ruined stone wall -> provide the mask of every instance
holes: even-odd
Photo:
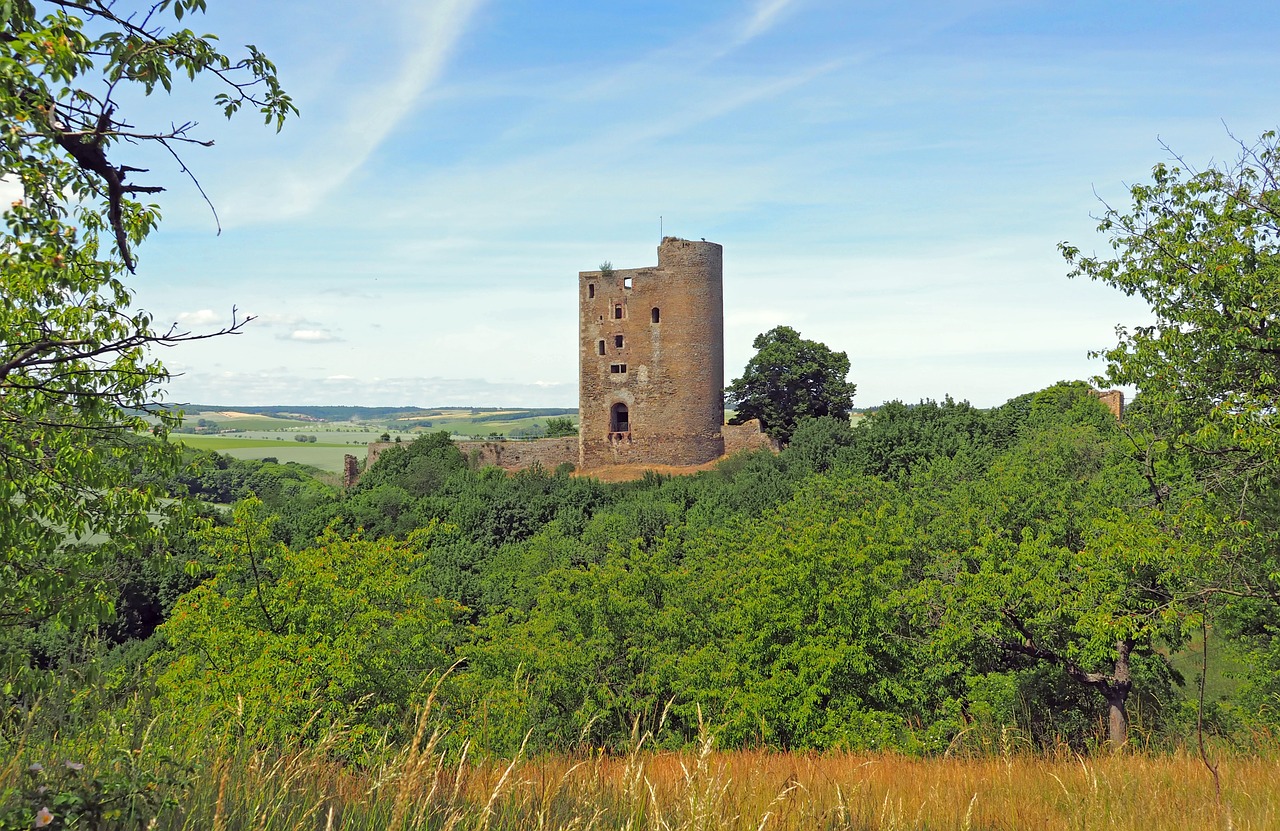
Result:
[[[1090,390],[1090,394],[1102,401],[1118,420],[1122,420],[1124,404],[1124,396],[1122,391],[1117,389],[1105,390],[1107,391],[1094,390]]]
[[[672,437],[650,436],[643,445],[633,441],[621,440],[610,444],[611,463],[633,465],[673,463],[654,461],[651,456],[686,459],[701,458],[698,462],[690,461],[675,463],[681,466],[697,465],[740,451],[766,449],[779,453],[780,448],[777,442],[761,431],[758,420],[753,420],[742,425],[723,425],[723,432],[691,441],[689,436]],[[576,436],[527,441],[467,441],[454,443],[473,468],[496,466],[511,472],[529,468],[537,463],[550,472],[566,462],[578,466],[580,449]],[[394,447],[408,445],[392,442],[372,442],[368,446],[365,470],[371,468],[382,453]],[[356,457],[348,455],[344,485],[351,488],[358,481],[359,473],[355,465]]]
[[[723,425],[724,448],[725,455],[731,455],[737,452],[755,450],[766,449],[776,452],[780,452],[780,445],[778,441],[772,438],[762,430],[760,420],[752,419],[739,425]]]
[[[466,441],[453,443],[468,460],[472,467],[496,466],[511,471],[532,467],[536,463],[551,471],[563,463],[577,465],[579,456],[578,437],[559,437],[527,441]],[[389,449],[400,445],[394,442],[374,442],[369,444],[365,469],[371,468],[381,454]]]
[[[369,470],[375,463],[380,455],[384,452],[394,447],[398,446],[399,443],[391,442],[370,442],[367,447],[365,470]]]
[[[580,273],[580,469],[615,464],[697,465],[723,456],[723,327],[722,246],[668,237],[658,247],[658,267]],[[619,422],[621,408],[625,408],[626,422]]]
[[[525,469],[538,464],[549,471],[554,471],[560,464],[568,463],[577,466],[579,453],[577,437],[558,437],[528,441],[485,441],[457,442],[457,447],[468,459],[473,467],[497,466],[509,471]]]

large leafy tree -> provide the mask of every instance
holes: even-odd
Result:
[[[1259,683],[1275,690],[1280,620],[1280,450],[1280,231],[1280,133],[1266,132],[1255,143],[1241,143],[1234,160],[1197,170],[1183,161],[1154,167],[1151,182],[1132,186],[1130,208],[1107,207],[1098,229],[1111,238],[1112,257],[1084,256],[1078,248],[1064,243],[1060,248],[1073,267],[1072,275],[1089,277],[1146,300],[1156,318],[1152,325],[1120,330],[1117,346],[1102,353],[1108,360],[1107,381],[1139,387],[1140,395],[1126,420],[1147,442],[1148,475],[1153,491],[1163,500],[1178,499],[1178,483],[1167,474],[1180,458],[1196,472],[1195,484],[1220,500],[1217,520],[1171,516],[1189,534],[1210,535],[1220,566],[1203,588],[1205,597],[1246,597],[1229,604],[1227,616],[1253,648]]]
[[[1149,660],[1158,646],[1181,645],[1189,618],[1188,587],[1199,559],[1197,549],[1164,529],[1159,513],[1144,505],[1144,483],[1137,468],[1117,444],[1089,425],[1061,426],[1031,433],[1021,445],[998,458],[984,478],[944,493],[934,508],[938,516],[929,546],[936,552],[919,589],[940,656],[959,657],[973,673],[1024,669],[1040,663],[1057,668],[1068,681],[1096,692],[1106,704],[1109,741],[1118,748],[1128,739],[1128,702],[1135,689],[1136,663]]]
[[[846,352],[835,352],[822,343],[801,338],[800,333],[788,326],[779,326],[756,337],[753,343],[757,353],[748,363],[741,378],[736,378],[726,390],[726,405],[737,411],[730,423],[739,424],[751,419],[758,419],[769,434],[784,443],[789,441],[800,419],[822,417],[848,419],[856,386],[846,380],[851,366]]]
[[[1132,207],[1124,210],[1107,206],[1098,230],[1110,237],[1114,257],[1084,256],[1077,247],[1064,243],[1059,247],[1073,267],[1071,275],[1098,280],[1147,301],[1155,317],[1154,325],[1118,329],[1118,345],[1099,354],[1108,359],[1107,382],[1139,387],[1144,408],[1164,436],[1200,452],[1217,473],[1247,476],[1272,470],[1280,459],[1280,415],[1274,404],[1280,396],[1280,153],[1280,137],[1270,131],[1251,146],[1243,146],[1236,162],[1196,171],[1183,166],[1156,165],[1150,183],[1131,187]]]
[[[204,336],[155,327],[149,314],[134,309],[125,277],[135,266],[135,248],[157,226],[159,208],[138,198],[164,189],[140,164],[155,156],[185,173],[180,151],[201,142],[182,119],[155,128],[135,127],[122,102],[171,88],[175,77],[213,76],[224,85],[215,102],[228,116],[247,105],[278,126],[293,107],[278,84],[274,66],[252,46],[239,58],[221,53],[214,39],[181,27],[180,20],[205,8],[205,0],[160,0],[139,6],[105,0],[0,0],[0,177],[22,197],[4,206],[0,242],[0,585],[0,626],[56,617],[104,616],[111,605],[95,573],[112,548],[135,546],[148,534],[159,494],[135,483],[138,468],[173,463],[165,444],[146,440],[148,432],[164,433],[174,418],[161,410],[151,419],[167,371],[149,355],[152,348]]]

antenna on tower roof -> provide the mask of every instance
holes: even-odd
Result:
[[[663,218],[660,214],[660,242],[664,238],[663,229]]]

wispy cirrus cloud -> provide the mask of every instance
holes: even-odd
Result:
[[[327,130],[308,132],[301,146],[292,149],[292,162],[245,184],[241,191],[232,195],[223,214],[224,224],[230,226],[272,219],[285,219],[309,214],[366,163],[403,120],[419,106],[424,94],[438,79],[482,0],[440,0],[436,2],[407,4],[398,8],[395,32],[399,34],[399,63],[384,73],[369,73],[363,83],[346,86],[346,99],[338,106],[326,98],[334,93],[326,88],[315,108],[334,110],[326,120]],[[365,52],[357,52],[355,60],[366,60]]]
[[[739,45],[751,40],[766,32],[779,22],[789,8],[795,6],[795,0],[756,0],[750,14],[743,24],[736,40]]]

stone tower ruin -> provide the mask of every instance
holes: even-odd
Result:
[[[638,463],[684,466],[711,462],[724,454],[722,248],[719,244],[665,237],[658,248],[658,267],[579,272],[580,335],[579,468],[587,469],[615,464]]]

